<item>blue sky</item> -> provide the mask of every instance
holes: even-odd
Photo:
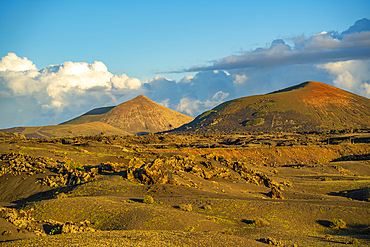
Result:
[[[173,109],[194,116],[226,100],[254,94],[266,93],[307,80],[319,80],[370,98],[369,31],[370,1],[167,1],[0,1],[0,114],[9,118],[0,120],[0,128],[25,125],[43,125],[60,123],[96,107],[119,104],[140,94],[144,94],[153,100]],[[342,33],[355,25],[355,30],[348,34]]]

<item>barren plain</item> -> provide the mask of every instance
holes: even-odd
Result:
[[[370,244],[370,129],[340,131],[289,133],[244,133],[229,135],[181,135],[161,134],[138,136],[107,136],[101,135],[66,138],[37,139],[9,133],[0,133],[0,246],[266,246],[343,246],[347,244],[365,246]]]

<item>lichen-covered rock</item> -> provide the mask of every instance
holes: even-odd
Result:
[[[222,157],[213,156],[213,159],[220,161],[221,164],[232,169],[233,170],[238,173],[249,183],[260,185],[270,188],[277,187],[275,188],[280,188],[280,185],[267,175],[259,171],[255,171],[248,168],[244,162],[236,161],[232,161]]]
[[[36,221],[31,215],[33,211],[33,209],[27,211],[1,207],[0,210],[0,217],[4,218],[7,221],[19,228],[28,230],[29,231],[33,231],[38,229],[35,225]]]
[[[0,160],[4,160],[6,165],[0,167],[0,176],[6,174],[10,174],[14,176],[20,175],[21,173],[25,173],[30,176],[36,174],[41,173],[45,173],[45,168],[49,168],[55,166],[57,163],[53,159],[45,157],[35,157],[25,154],[11,152],[0,156]]]
[[[160,159],[156,159],[151,163],[149,164],[145,164],[138,168],[134,167],[129,168],[127,171],[127,178],[130,180],[138,180],[140,183],[145,184],[171,184],[173,183],[172,174],[166,169],[165,169],[163,161]]]
[[[260,239],[260,241],[267,244],[276,246],[281,247],[284,245],[275,239],[271,237],[266,237],[268,238],[264,238]]]
[[[52,175],[45,178],[41,180],[40,181],[41,184],[50,186],[51,187],[55,187],[66,186],[77,185],[95,179],[97,175],[98,168],[95,167],[88,170],[82,169],[84,170],[71,169],[68,165],[64,164],[60,164],[50,170],[59,174],[57,175]]]
[[[277,188],[276,187],[272,187],[271,191],[268,193],[269,197],[271,197],[273,199],[284,199],[284,198],[281,191]]]
[[[129,168],[139,168],[145,164],[145,162],[144,162],[138,158],[136,157],[132,158],[129,162]]]
[[[90,227],[90,222],[86,220],[86,221],[81,222],[79,223],[67,222],[61,225],[60,228],[60,233],[64,234],[68,233],[87,232],[95,232],[96,230]]]

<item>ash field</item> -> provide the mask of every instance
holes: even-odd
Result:
[[[0,226],[2,246],[66,246],[79,245],[83,246],[102,245],[149,246],[267,246],[272,244],[278,246],[340,246],[352,243],[359,245],[370,245],[370,129],[307,133],[264,133],[224,135],[174,135],[168,134],[136,136],[107,136],[101,135],[65,138],[39,139],[8,133],[1,133],[0,140],[1,163],[0,180],[1,192]]]

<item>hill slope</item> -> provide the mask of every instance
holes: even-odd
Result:
[[[123,103],[115,107],[111,108],[110,107],[95,109],[79,117],[65,123],[63,124],[79,124],[97,121],[105,123],[133,134],[142,133],[166,131],[176,128],[193,120],[193,118],[170,109],[156,103],[143,95],[141,95],[131,100]]]
[[[42,138],[50,138],[54,137],[58,138],[63,137],[69,137],[81,135],[97,135],[103,133],[107,135],[130,135],[130,133],[120,129],[114,127],[102,122],[88,122],[90,123],[75,124],[71,125],[69,124],[57,125],[34,127],[18,127],[0,130],[1,131],[9,133],[16,133],[20,135],[24,135],[25,137]]]
[[[200,115],[193,121],[175,130],[174,133],[184,133],[188,132],[205,133],[253,132],[268,131],[302,131],[334,129],[355,128],[366,128],[370,127],[370,99],[360,96],[320,82],[309,81],[295,86],[263,95],[259,95],[240,98],[223,103],[211,110]]]

